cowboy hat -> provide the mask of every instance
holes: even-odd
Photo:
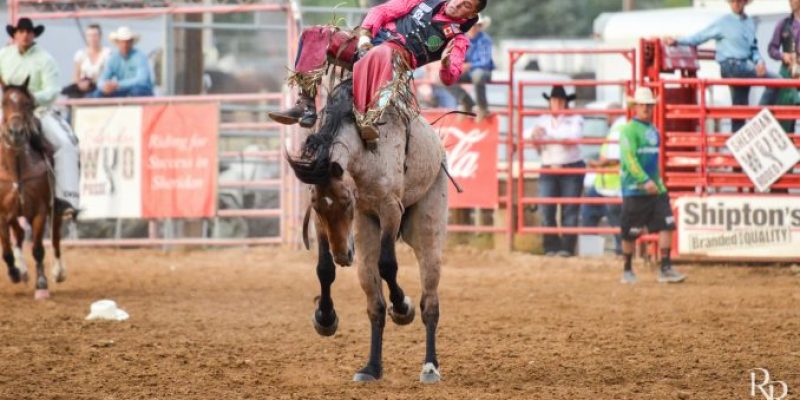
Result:
[[[25,30],[33,32],[35,37],[39,36],[44,32],[45,28],[43,25],[34,26],[32,20],[28,18],[20,18],[17,22],[17,26],[6,25],[6,33],[13,38],[14,34],[19,30]]]
[[[132,31],[129,27],[125,26],[120,26],[116,31],[109,33],[109,39],[112,41],[124,41],[133,40],[134,42],[138,42],[140,35]]]
[[[574,94],[567,95],[565,90],[563,86],[558,85],[552,87],[550,95],[543,93],[542,96],[548,101],[552,98],[560,98],[566,100],[567,102],[576,100],[576,95]]]
[[[652,91],[648,88],[644,87],[640,87],[636,89],[633,97],[628,97],[628,104],[642,104],[653,105],[657,103],[657,99],[653,95]]]
[[[481,25],[483,30],[488,29],[488,28],[491,24],[492,20],[490,16],[483,14],[479,14],[478,19],[478,20],[475,25]]]

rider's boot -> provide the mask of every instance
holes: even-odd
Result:
[[[380,135],[378,127],[373,123],[363,123],[359,125],[359,132],[362,139],[365,143],[368,149],[374,149],[377,145]]]
[[[301,91],[297,100],[294,106],[284,111],[272,112],[268,114],[271,119],[279,123],[287,125],[292,125],[299,122],[299,125],[304,128],[310,128],[316,123],[317,117],[316,106],[314,97],[302,91]]]

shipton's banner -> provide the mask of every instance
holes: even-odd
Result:
[[[782,259],[793,260],[800,259],[800,196],[728,196],[696,197],[686,196],[676,200],[678,220],[678,247],[680,255],[705,256],[712,258]]]

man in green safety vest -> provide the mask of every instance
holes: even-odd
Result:
[[[620,156],[619,143],[620,133],[627,121],[625,117],[621,116],[616,119],[612,125],[600,150],[598,160],[587,160],[588,165],[593,168],[611,168],[615,171],[587,175],[585,197],[598,198],[617,198],[621,196],[621,189],[620,176],[618,171]],[[621,204],[583,204],[581,211],[581,225],[585,227],[597,227],[602,219],[606,218],[609,226],[618,227],[620,223]],[[615,234],[615,254],[622,255],[620,234]]]

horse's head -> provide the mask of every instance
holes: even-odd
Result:
[[[331,166],[331,179],[328,183],[315,185],[311,191],[311,206],[316,214],[315,224],[318,236],[327,239],[331,255],[336,263],[342,266],[352,266],[354,256],[353,223],[356,201],[356,189],[354,181],[335,161]]]
[[[35,103],[34,99],[28,88],[29,78],[26,78],[22,85],[10,85],[0,82],[3,91],[2,96],[3,130],[4,140],[16,147],[23,145],[28,139],[30,134],[35,128],[34,116]]]

